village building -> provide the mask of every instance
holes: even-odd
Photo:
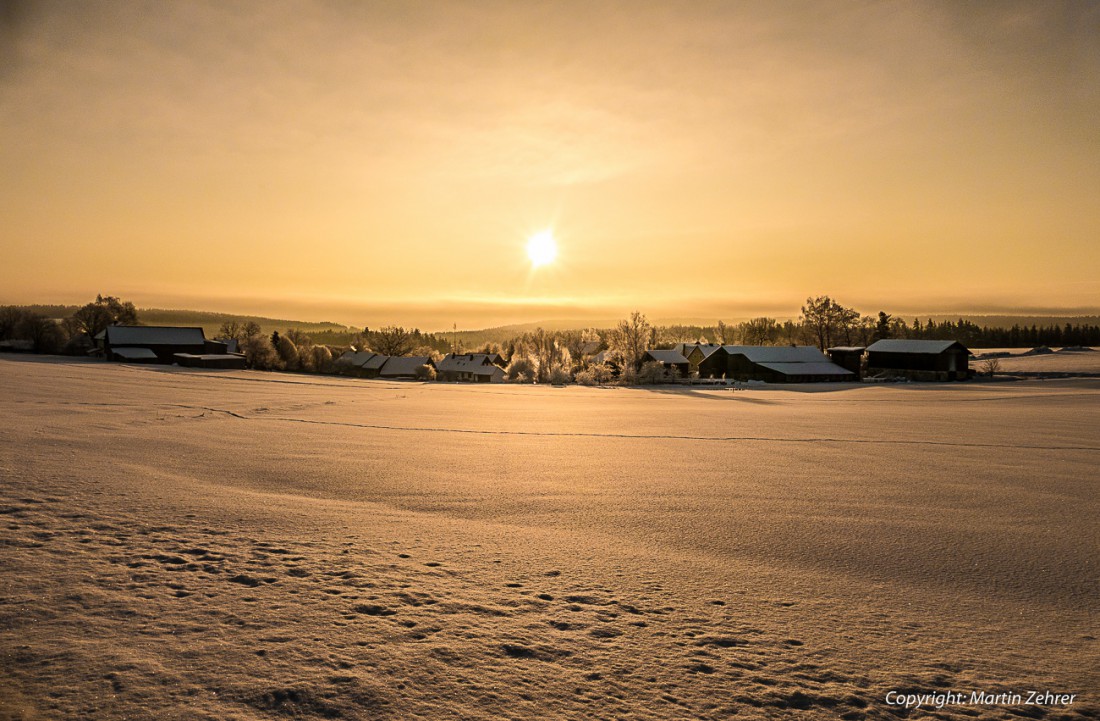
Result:
[[[833,362],[842,367],[854,373],[858,376],[862,376],[862,362],[865,351],[865,347],[859,346],[838,346],[829,348],[826,351]]]
[[[338,372],[342,374],[370,378],[377,377],[383,365],[389,357],[369,351],[347,351],[334,362]]]
[[[430,356],[391,356],[382,364],[377,377],[389,379],[417,379],[421,377],[421,369],[426,366],[435,367]]]
[[[687,377],[689,373],[690,364],[687,358],[679,352],[675,350],[646,350],[639,365],[649,362],[655,362],[662,366],[665,370],[675,377]]]
[[[429,356],[390,356],[367,351],[353,351],[349,350],[336,359],[335,364],[338,373],[365,378],[386,378],[390,379],[417,378],[419,368],[426,365],[430,366],[434,365]]]
[[[247,360],[244,354],[230,353],[206,353],[202,354],[176,353],[173,357],[177,364],[184,367],[190,367],[214,369],[244,369],[247,365]]]
[[[814,346],[757,346],[723,345],[700,363],[700,378],[725,378],[731,380],[746,381],[753,380],[774,383],[857,381],[859,375],[834,363]]]
[[[176,362],[175,354],[182,353],[202,355],[207,353],[207,344],[202,327],[129,326],[113,325],[96,335],[95,339],[107,359],[129,362],[143,362],[171,364]]]
[[[688,343],[677,343],[673,349],[680,353],[689,361],[689,373],[699,373],[701,363],[722,346],[718,344]]]
[[[969,362],[970,351],[958,341],[940,340],[883,339],[871,344],[867,349],[867,377],[900,377],[914,380],[939,381],[964,380],[970,377]]]
[[[504,362],[499,354],[485,354],[481,353],[459,354],[450,353],[436,364],[437,380],[452,382],[466,382],[499,383],[504,381],[505,374],[500,365]]]

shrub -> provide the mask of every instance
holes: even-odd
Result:
[[[428,364],[424,364],[416,369],[416,376],[418,380],[427,381],[434,381],[436,378],[436,372],[434,368]]]
[[[570,383],[572,381],[570,374],[562,364],[555,364],[551,369],[549,376],[549,383],[557,385]]]
[[[312,368],[315,372],[322,373],[331,373],[333,370],[334,362],[332,353],[328,347],[323,345],[313,346],[311,353]]]
[[[652,385],[667,382],[668,376],[664,367],[659,363],[652,361],[644,362],[636,375],[636,383],[644,385]]]
[[[524,356],[520,356],[512,359],[506,370],[508,380],[521,383],[533,383],[536,378],[536,369],[533,362],[528,358]]]
[[[290,370],[298,370],[300,367],[300,359],[297,347],[291,339],[285,335],[278,338],[278,343],[275,349],[285,369]]]
[[[283,367],[281,359],[271,343],[270,338],[264,335],[256,334],[246,339],[243,344],[242,349],[251,368],[259,370],[279,370]]]

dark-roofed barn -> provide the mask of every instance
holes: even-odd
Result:
[[[155,362],[169,364],[176,362],[175,354],[182,353],[201,355],[206,353],[206,341],[202,327],[126,326],[109,326],[95,338],[102,344],[105,358],[133,362]]]
[[[866,348],[861,346],[838,346],[829,348],[828,347],[827,352],[831,360],[838,365],[854,373],[859,377],[862,373],[862,361]]]
[[[421,369],[425,366],[434,367],[431,357],[426,356],[390,356],[380,368],[378,377],[390,379],[416,379],[420,377]]]
[[[828,382],[857,380],[858,376],[832,362],[816,348],[811,346],[759,346],[725,345],[714,352],[700,363],[700,376],[704,378],[723,378],[742,381],[757,380],[773,383]]]
[[[959,342],[948,340],[883,339],[875,342],[867,348],[867,376],[902,377],[914,380],[965,380],[970,376],[968,363],[971,352]]]

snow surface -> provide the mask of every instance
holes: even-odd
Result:
[[[895,718],[882,699],[889,690],[1049,691],[1079,694],[1075,705],[1051,710],[1051,718],[1095,718],[1100,712],[1096,617],[1100,596],[1097,472],[1100,462],[1100,379],[984,383],[792,386],[745,390],[563,388],[409,383],[23,358],[0,360],[0,718],[710,719],[731,718]],[[949,707],[931,718],[1033,718],[1035,707]]]

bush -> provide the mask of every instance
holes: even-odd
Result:
[[[285,335],[279,337],[278,344],[275,349],[285,369],[293,371],[300,369],[300,359],[297,347],[291,339]]]
[[[536,378],[536,370],[533,362],[528,358],[524,356],[514,358],[506,370],[508,380],[521,383],[533,383]]]
[[[283,366],[282,360],[272,345],[269,337],[257,334],[245,339],[242,348],[250,367],[257,370],[280,370]]]
[[[431,366],[426,364],[418,367],[416,370],[416,376],[418,380],[427,381],[434,381],[436,378],[436,370]]]
[[[311,353],[311,362],[312,370],[319,373],[331,373],[334,368],[334,361],[332,353],[328,347],[323,345],[313,346]]]
[[[555,364],[551,369],[549,376],[549,383],[557,385],[566,384],[572,381],[570,374],[562,364]]]
[[[652,361],[644,362],[636,375],[636,383],[644,385],[652,385],[667,382],[668,376],[664,367],[659,363]]]

